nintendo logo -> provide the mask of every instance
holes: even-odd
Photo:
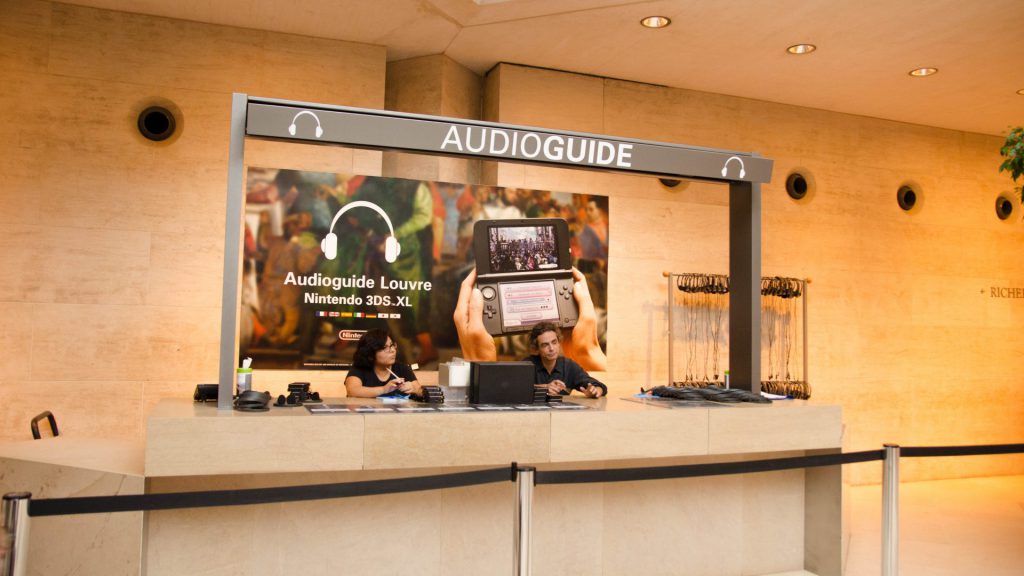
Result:
[[[367,331],[363,330],[341,330],[338,335],[340,340],[351,341],[358,341],[362,335]]]

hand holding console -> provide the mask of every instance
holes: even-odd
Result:
[[[586,370],[601,371],[607,371],[607,358],[604,351],[600,348],[597,331],[597,314],[590,293],[586,278],[578,269],[572,267],[572,274],[575,281],[573,293],[579,309],[579,316],[570,338],[563,340],[563,354],[567,357],[572,358]]]
[[[474,251],[476,262],[477,282],[482,299],[483,324],[490,335],[503,335],[527,332],[536,324],[543,321],[552,322],[565,329],[576,325],[578,315],[577,304],[573,295],[575,283],[570,264],[568,227],[564,219],[536,219],[514,220],[479,220],[474,227]]]
[[[483,324],[483,298],[479,289],[474,286],[478,275],[474,268],[462,282],[454,314],[454,321],[462,350],[464,359],[471,361],[494,361],[497,355],[495,343]]]
[[[477,277],[475,269],[462,282],[454,315],[454,319],[463,355],[466,360],[477,361],[495,361],[497,356],[495,344],[483,323],[483,299],[480,289],[475,287]],[[573,296],[579,310],[579,318],[569,337],[563,341],[563,354],[577,362],[586,370],[599,371],[607,371],[607,358],[597,340],[597,316],[584,275],[573,267],[571,271],[575,280]]]

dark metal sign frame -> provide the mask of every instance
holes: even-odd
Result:
[[[244,146],[246,137],[383,150],[391,150],[502,161],[536,163],[570,168],[614,171],[641,175],[717,182],[729,185],[730,271],[730,381],[732,386],[757,392],[760,388],[760,259],[761,207],[760,184],[770,181],[773,162],[756,154],[533,127],[254,97],[236,93],[232,97],[231,130],[229,149],[218,409],[231,409],[236,364],[243,209]]]

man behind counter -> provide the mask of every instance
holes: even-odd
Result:
[[[574,389],[579,390],[589,397],[604,397],[607,393],[607,387],[588,375],[586,370],[607,371],[607,358],[599,344],[597,334],[597,316],[585,276],[574,267],[572,271],[574,282],[573,294],[579,309],[578,321],[563,346],[560,330],[554,323],[542,323],[535,326],[531,332],[531,343],[538,355],[527,358],[536,365],[536,385],[547,385],[549,394],[568,394]],[[475,286],[477,275],[474,268],[462,282],[455,311],[453,316],[464,358],[473,361],[494,361],[497,356],[495,342],[483,324],[483,297],[479,288]]]
[[[525,359],[534,363],[536,370],[535,383],[539,385],[547,385],[547,394],[552,395],[568,395],[573,390],[578,390],[588,397],[597,398],[607,394],[606,386],[592,377],[578,364],[572,360],[561,355],[561,336],[559,327],[550,322],[542,322],[532,328],[529,339],[531,346],[537,353]]]

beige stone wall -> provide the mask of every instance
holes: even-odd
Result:
[[[228,126],[230,92],[378,108],[486,119],[762,153],[776,161],[774,182],[764,187],[764,273],[810,278],[810,374],[816,401],[843,405],[848,449],[876,448],[887,440],[909,445],[1018,442],[1024,437],[1024,402],[1017,379],[1024,365],[1024,300],[991,299],[990,286],[1024,286],[1020,218],[1000,223],[993,215],[994,198],[1010,184],[996,172],[999,139],[775,104],[507,65],[500,66],[483,82],[445,57],[429,57],[385,65],[385,48],[30,1],[0,0],[0,111],[0,200],[0,439],[28,438],[28,420],[41,410],[54,410],[66,435],[142,437],[145,416],[158,398],[190,396],[195,383],[214,381],[217,373]],[[726,197],[720,189],[703,183],[667,191],[655,179],[508,164],[477,166],[462,160],[420,162],[337,148],[248,142],[247,164],[460,180],[603,194],[611,196],[610,358],[612,390],[623,394],[667,379],[664,271],[725,272],[727,253]],[[905,479],[1022,471],[1024,459],[1000,457],[907,461]],[[151,144],[136,133],[135,116],[146,104],[171,102],[182,113],[180,133],[168,144]],[[809,170],[818,184],[814,197],[797,204],[784,195],[784,178],[796,166]],[[897,209],[894,190],[908,179],[923,187],[923,206],[910,215]],[[282,387],[292,373],[258,375],[256,388]],[[854,470],[857,482],[877,479],[877,465],[858,465]],[[328,395],[340,393],[340,376],[331,374],[318,389]]]
[[[993,210],[997,194],[1010,188],[1008,178],[997,174],[999,138],[743,99],[501,64],[488,76],[487,120],[762,153],[776,162],[772,183],[763,186],[763,274],[813,279],[808,295],[809,371],[814,401],[843,405],[846,450],[878,449],[887,441],[909,446],[1021,442],[1024,437],[1024,397],[1019,376],[1024,370],[1024,300],[990,298],[991,286],[1024,287],[1024,261],[1018,257],[1023,232],[1018,210],[1009,222],[998,221]],[[656,179],[501,163],[494,178],[502,185],[610,195],[609,354],[613,392],[627,393],[667,380],[666,289],[662,271],[727,273],[728,254],[727,192],[724,188],[695,182],[682,191],[665,189]],[[904,460],[904,480],[1024,471],[1024,460],[1018,456]],[[796,166],[808,170],[816,182],[816,193],[798,204],[785,193],[785,178]],[[923,202],[909,214],[897,207],[896,189],[907,180],[922,186]],[[852,466],[854,482],[876,481],[881,475],[877,463]]]
[[[165,19],[44,2],[0,0],[0,107],[4,120],[0,124],[0,398],[0,439],[29,439],[29,420],[47,408],[56,414],[63,434],[78,437],[143,437],[145,416],[160,397],[190,397],[196,384],[217,379],[230,101],[231,92],[377,108],[384,106],[385,48]],[[250,142],[246,151],[246,163],[379,174],[381,153]],[[152,144],[137,133],[134,119],[144,107],[155,102],[172,102],[181,112],[179,133],[167,144]]]
[[[469,119],[481,119],[482,79],[445,55],[433,55],[389,63],[387,67],[386,84],[386,109],[402,112]],[[439,181],[480,183],[480,161],[449,157],[386,152],[384,156],[383,173],[388,176]]]

